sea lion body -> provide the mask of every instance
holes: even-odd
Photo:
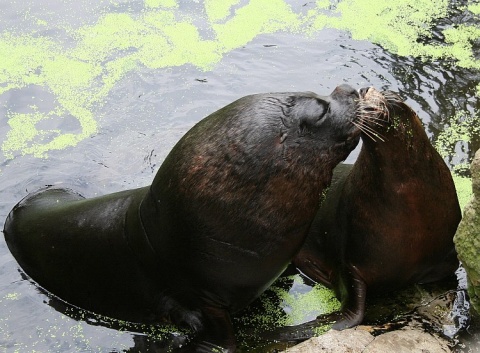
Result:
[[[415,283],[436,281],[453,274],[458,266],[453,239],[461,214],[453,181],[448,167],[429,141],[418,116],[403,102],[370,88],[360,102],[360,123],[364,126],[361,137],[364,144],[354,165],[339,165],[334,171],[331,185],[312,225],[305,243],[293,262],[307,276],[334,289],[342,303],[341,313],[330,314],[329,319],[335,321],[334,328],[341,329],[357,325],[363,320],[366,294],[387,292]]]
[[[90,199],[85,199],[71,190],[48,188],[29,195],[15,206],[6,220],[4,233],[9,248],[25,272],[46,289],[74,305],[116,318],[138,321],[161,321],[167,319],[178,325],[187,326],[197,332],[196,343],[189,348],[198,352],[218,349],[235,350],[235,340],[229,314],[244,307],[260,294],[278,277],[301,246],[316,212],[321,192],[329,184],[333,168],[348,155],[359,141],[359,131],[353,124],[359,94],[350,86],[341,85],[329,97],[322,97],[310,92],[260,94],[244,97],[212,114],[193,127],[175,146],[160,167],[151,186]]]

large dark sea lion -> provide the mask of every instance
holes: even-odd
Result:
[[[67,189],[47,188],[29,195],[15,206],[6,220],[4,233],[9,248],[25,272],[43,287],[73,305],[116,318],[143,322],[169,320],[177,325],[190,327],[196,334],[195,341],[186,348],[192,351],[234,351],[236,343],[229,314],[246,306],[269,286],[282,272],[301,247],[317,210],[322,192],[330,182],[333,168],[349,154],[359,141],[360,132],[354,123],[359,95],[350,85],[340,85],[328,96],[322,97],[310,92],[261,94],[244,97],[215,112],[193,127],[176,145],[165,160],[156,175],[151,186],[89,199]]]
[[[453,239],[461,214],[453,181],[447,165],[431,144],[417,115],[397,95],[388,92],[380,93],[373,88],[362,89],[357,121],[361,126],[362,149],[354,165],[341,164],[335,169],[331,185],[310,229],[306,242],[294,260],[296,267],[309,277],[334,289],[342,304],[341,311],[319,318],[314,322],[305,324],[304,328],[329,321],[334,323],[332,328],[341,329],[358,325],[364,319],[366,293],[380,293],[397,289],[411,284],[436,281],[453,274],[458,266]]]

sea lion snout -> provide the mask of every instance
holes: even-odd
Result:
[[[330,112],[334,113],[340,121],[343,120],[351,121],[354,117],[356,108],[360,97],[358,91],[351,86],[347,84],[343,84],[336,87],[329,96],[324,98],[329,104]]]
[[[331,96],[337,98],[337,96],[349,96],[351,95],[358,99],[359,95],[359,92],[351,86],[347,84],[342,84],[338,86],[337,86],[332,93]]]

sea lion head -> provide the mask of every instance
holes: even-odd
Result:
[[[288,96],[285,100],[286,109],[282,109],[283,116],[282,121],[281,134],[279,142],[285,145],[284,151],[294,151],[296,145],[304,148],[310,143],[315,144],[317,152],[320,145],[325,154],[330,154],[335,160],[335,164],[345,159],[358,143],[360,135],[359,124],[355,123],[359,93],[349,85],[344,84],[335,88],[329,96],[321,96],[308,92]]]
[[[165,181],[153,185],[172,185],[173,175],[178,177],[179,188],[189,194],[198,196],[211,192],[225,194],[247,183],[252,184],[252,192],[273,176],[278,175],[295,174],[309,183],[302,175],[310,174],[323,183],[328,183],[333,169],[337,164],[346,158],[359,142],[360,131],[355,122],[359,93],[353,88],[345,84],[338,86],[329,96],[321,96],[311,92],[288,92],[257,94],[246,96],[226,106],[204,119],[191,129],[176,145],[163,164],[157,179],[167,176]],[[213,188],[212,185],[222,186]]]
[[[388,145],[395,146],[395,142],[403,144],[409,143],[411,144],[415,134],[421,131],[422,136],[424,134],[424,130],[420,120],[416,113],[404,102],[398,94],[390,91],[378,91],[372,87],[360,89],[360,100],[357,109],[357,118],[354,122],[362,132],[362,139],[364,143],[369,144],[373,142],[388,142]]]

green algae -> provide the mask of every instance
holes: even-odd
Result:
[[[473,195],[472,188],[472,180],[469,178],[459,176],[455,174],[452,174],[453,180],[456,188],[457,194],[457,195],[462,212],[464,211],[465,207],[469,202],[471,199]]]
[[[392,0],[373,3],[367,0],[347,0],[339,3],[335,12],[338,16],[329,18],[327,26],[348,31],[352,34],[352,39],[367,40],[380,45],[385,49],[399,55],[419,57],[431,60],[446,59],[455,60],[458,66],[466,68],[480,69],[480,61],[476,59],[472,43],[480,38],[480,27],[476,25],[466,25],[462,24],[444,29],[442,33],[445,37],[445,44],[426,44],[432,36],[431,29],[437,20],[448,16],[449,1],[445,0],[410,0],[396,1]],[[476,6],[470,6],[469,10],[475,14],[477,10]]]
[[[102,105],[112,88],[128,73],[142,66],[155,69],[191,64],[204,70],[211,70],[228,52],[244,45],[260,34],[288,31],[302,35],[310,35],[327,27],[348,31],[354,39],[372,41],[397,54],[428,58],[432,60],[443,58],[455,60],[460,67],[479,69],[480,64],[473,54],[472,43],[480,37],[479,26],[461,24],[443,30],[445,44],[425,44],[422,39],[431,37],[431,29],[435,21],[448,15],[448,2],[444,0],[431,1],[421,0],[386,1],[374,4],[366,0],[346,0],[339,3],[331,10],[332,5],[326,0],[317,1],[306,15],[295,13],[284,0],[252,0],[240,7],[240,0],[206,0],[204,4],[208,24],[216,35],[212,40],[203,39],[191,18],[177,16],[178,4],[175,0],[145,0],[145,10],[139,14],[125,13],[107,13],[100,17],[97,23],[76,29],[64,28],[75,40],[75,46],[68,48],[50,38],[40,38],[36,34],[17,36],[8,32],[0,32],[0,52],[4,53],[0,68],[0,94],[15,89],[21,89],[33,84],[41,86],[55,95],[58,105],[54,110],[76,118],[82,130],[76,133],[56,131],[57,136],[52,140],[39,139],[44,133],[35,127],[42,113],[44,119],[48,119],[52,112],[30,114],[31,122],[24,125],[16,124],[17,115],[10,113],[6,118],[14,120],[9,124],[11,129],[2,145],[2,151],[7,158],[13,158],[16,153],[45,157],[49,151],[74,146],[98,130],[98,117],[94,117],[96,109]],[[480,5],[471,3],[468,8],[471,13],[478,16]]]
[[[248,4],[236,11],[234,17],[223,23],[212,22],[212,27],[215,32],[219,47],[223,53],[227,52],[244,45],[260,34],[272,33],[280,31],[298,31],[302,24],[301,17],[293,12],[289,6],[282,0],[273,0],[269,1],[257,0],[251,0]],[[217,14],[210,9],[207,13],[212,14]]]
[[[5,60],[0,61],[0,79],[5,85],[0,87],[0,94],[13,89],[19,89],[32,85],[45,86],[57,97],[58,107],[50,112],[37,112],[29,114],[18,114],[8,111],[7,116],[11,130],[7,134],[7,138],[2,144],[2,150],[7,158],[13,158],[14,151],[19,151],[23,154],[32,154],[37,157],[44,157],[46,152],[53,149],[61,149],[72,146],[89,136],[96,131],[97,123],[91,113],[90,93],[83,88],[98,74],[98,69],[81,62],[65,57],[57,44],[45,38],[35,38],[26,36],[18,37],[7,34],[0,41],[0,52],[6,52]],[[48,141],[38,141],[38,137],[49,133],[52,131],[39,131],[36,127],[37,123],[56,114],[64,115],[68,111],[78,119],[83,131],[78,134],[61,134]]]
[[[438,136],[434,144],[435,148],[443,158],[448,158],[454,156],[458,144],[466,144],[470,143],[475,139],[480,139],[480,116],[476,113],[471,113],[460,110],[454,117],[450,119],[450,125],[443,130]],[[464,173],[470,170],[470,161],[464,161],[454,166],[452,172],[453,181],[454,181],[461,210],[463,211],[473,195],[472,190],[472,182],[471,178],[460,176],[459,173]]]
[[[238,4],[241,0],[225,0],[222,2],[215,0],[205,0],[205,10],[209,18],[212,22],[216,22],[224,19],[230,14],[232,6]]]
[[[340,304],[334,295],[333,291],[319,284],[317,284],[310,288],[304,284],[302,277],[298,275],[294,275],[278,279],[259,299],[261,305],[261,309],[255,308],[248,308],[242,316],[236,318],[236,321],[249,329],[254,328],[259,331],[270,330],[275,327],[288,326],[300,324],[310,320],[318,315],[330,313],[340,309]],[[303,290],[291,290],[291,288],[297,288],[304,287]],[[326,327],[319,327],[319,332],[323,332]]]
[[[469,4],[468,7],[469,11],[473,13],[473,14],[480,15],[480,3],[475,4],[471,3],[473,4]]]
[[[145,0],[145,6],[148,7],[152,8],[163,7],[171,8],[172,7],[178,7],[176,0]]]
[[[305,318],[313,313],[317,316],[322,314],[329,313],[340,309],[340,304],[334,295],[333,291],[317,283],[311,290],[305,293],[295,293],[285,292],[281,293],[281,296],[285,305],[289,308],[287,317],[285,321],[285,325],[295,325],[305,322]],[[299,276],[295,276],[294,281],[303,283],[303,280]]]
[[[450,125],[443,130],[438,136],[435,142],[435,147],[444,158],[447,158],[455,155],[455,148],[460,143],[466,144],[470,143],[475,139],[480,139],[480,116],[478,112],[472,113],[464,111],[459,111],[455,116],[450,119]],[[459,172],[468,170],[470,167],[469,161],[457,164],[453,169]]]
[[[427,0],[409,0],[399,1],[391,0],[373,3],[367,0],[347,0],[339,3],[336,10],[338,17],[332,17],[329,21],[329,25],[338,29],[343,29],[351,32],[353,39],[362,40],[369,40],[382,46],[386,49],[403,56],[418,56],[422,54],[421,44],[416,42],[419,37],[429,35],[429,31],[435,19],[445,17],[447,13],[448,1],[444,0],[431,1]]]

